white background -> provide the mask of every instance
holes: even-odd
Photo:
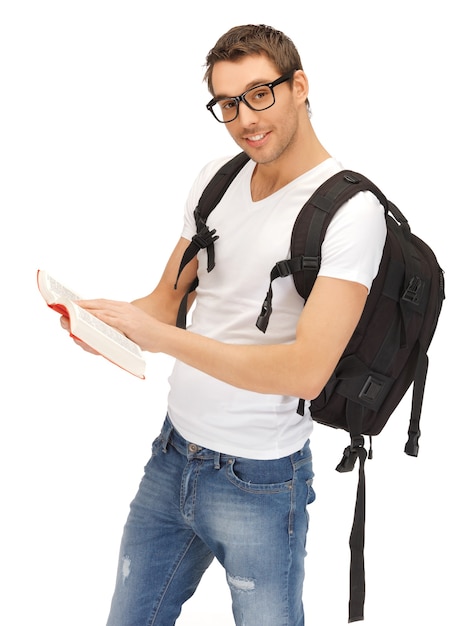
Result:
[[[0,8],[0,170],[2,301],[1,418],[1,589],[0,622],[5,625],[104,626],[113,585],[121,530],[153,441],[164,417],[170,359],[152,354],[145,382],[77,349],[42,300],[35,286],[36,268],[44,267],[84,295],[130,300],[151,291],[180,232],[182,208],[189,185],[207,159],[237,151],[224,128],[213,120],[204,106],[209,96],[202,82],[204,57],[219,36],[234,24],[263,22],[284,30],[296,43],[309,76],[314,125],[324,146],[347,166],[365,172],[406,214],[414,231],[431,244],[446,272],[447,298],[431,351],[419,459],[403,455],[410,399],[406,398],[375,444],[375,459],[367,465],[366,626],[468,623],[468,457],[469,439],[466,365],[468,346],[468,317],[463,306],[468,227],[468,35],[463,2],[344,0],[216,3],[205,0],[190,4],[111,0],[5,0]],[[333,471],[347,442],[344,433],[317,426],[313,438],[317,500],[312,507],[305,592],[306,624],[328,626],[347,624],[349,540],[357,477]],[[233,624],[223,571],[214,564],[178,623],[187,626]]]

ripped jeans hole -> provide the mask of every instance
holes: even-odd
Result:
[[[228,583],[232,590],[242,592],[249,592],[255,590],[255,581],[250,578],[245,578],[231,575],[227,573],[227,579]]]
[[[131,560],[129,556],[124,556],[122,562],[122,581],[125,582],[129,576],[131,571]]]

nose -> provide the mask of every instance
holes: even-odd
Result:
[[[247,106],[245,102],[241,101],[239,103],[238,116],[239,122],[244,126],[255,124],[258,120],[259,112],[256,111]]]

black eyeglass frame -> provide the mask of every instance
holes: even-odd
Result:
[[[272,82],[258,85],[252,87],[239,96],[227,97],[215,97],[205,106],[219,123],[227,124],[235,120],[239,114],[239,106],[241,101],[250,109],[256,111],[263,111],[272,107],[275,103],[274,87],[287,81],[292,78],[297,69],[293,69]],[[246,99],[246,95],[250,92],[256,89],[262,88],[263,87],[268,87],[272,93],[273,101],[270,105],[261,109],[255,109]],[[233,119],[225,121],[218,118],[212,107],[222,100],[233,101],[236,103],[236,113]]]

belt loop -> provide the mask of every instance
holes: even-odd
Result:
[[[164,423],[162,430],[162,450],[164,454],[165,452],[166,454],[169,441],[174,428],[171,422],[170,421],[168,416],[167,416]]]
[[[220,452],[214,452],[214,469],[220,470]]]

